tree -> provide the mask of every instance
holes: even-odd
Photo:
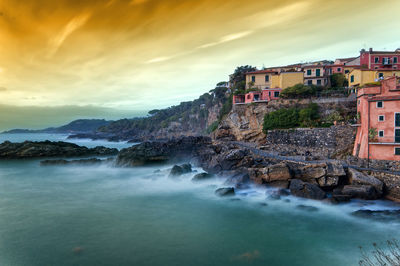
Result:
[[[244,65],[246,66],[240,66],[236,68],[234,72],[231,76],[230,79],[231,84],[232,82],[234,89],[236,85],[236,84],[242,81],[246,82],[245,81],[245,74],[249,72],[250,72],[258,70],[254,67],[249,65]],[[245,86],[245,83],[244,84]]]
[[[340,88],[347,87],[348,85],[348,81],[344,75],[340,73],[335,73],[330,76],[331,82],[331,86],[334,88]]]

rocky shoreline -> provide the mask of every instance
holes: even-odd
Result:
[[[294,196],[338,203],[348,201],[354,198],[373,200],[384,198],[400,202],[400,178],[394,173],[375,172],[368,170],[363,170],[339,160],[324,160],[318,161],[296,160],[290,157],[274,156],[266,156],[265,152],[254,148],[249,148],[234,142],[224,141],[214,141],[210,138],[205,136],[190,136],[177,138],[166,141],[148,141],[120,150],[103,147],[87,148],[72,143],[43,141],[39,142],[26,141],[22,143],[13,143],[6,141],[0,145],[0,159],[42,158],[47,157],[57,157],[56,159],[49,159],[41,162],[41,166],[62,165],[93,165],[105,163],[111,164],[117,167],[131,167],[149,164],[186,161],[205,170],[207,172],[195,176],[194,181],[200,181],[217,175],[225,177],[228,188],[239,189],[249,183],[254,183],[262,186],[279,188],[281,192],[288,191]],[[103,160],[96,158],[73,160],[58,159],[58,157],[103,156],[116,155],[116,157]],[[171,175],[174,176],[191,171],[191,164],[176,166],[172,169]]]

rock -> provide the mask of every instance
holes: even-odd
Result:
[[[0,159],[10,159],[27,158],[50,157],[72,157],[94,155],[114,155],[118,153],[118,149],[113,149],[100,146],[93,148],[89,148],[71,143],[65,142],[59,142],[43,141],[37,142],[27,141],[20,143],[12,143],[8,141],[4,141],[0,146]]]
[[[343,195],[348,195],[352,197],[353,198],[358,198],[362,199],[371,200],[377,199],[380,197],[379,195],[373,186],[369,185],[345,185],[342,191]]]
[[[183,174],[188,173],[192,171],[191,169],[191,165],[189,164],[184,164],[182,165],[174,165],[171,170],[169,176],[179,176]]]
[[[339,183],[339,176],[325,176],[318,178],[317,181],[320,187],[326,188],[330,187],[334,187],[338,185]]]
[[[289,188],[292,195],[305,198],[321,200],[322,199],[326,196],[325,192],[316,185],[304,182],[302,180],[294,179],[290,181],[290,186]]]
[[[382,182],[378,179],[372,176],[366,175],[352,168],[348,168],[348,173],[349,183],[352,185],[369,185],[374,187],[376,191],[379,195],[382,195],[383,191],[383,182]]]
[[[286,163],[282,163],[280,164],[276,164],[269,167],[268,168],[267,174],[268,176],[268,181],[266,182],[280,181],[284,180],[288,180],[292,178],[292,176],[291,172],[289,168]]]
[[[208,137],[200,136],[196,137],[192,136],[188,136],[165,141],[155,141],[151,142],[149,141],[140,143],[129,148],[122,149],[118,154],[116,161],[116,166],[133,166],[142,165],[150,163],[154,163],[165,162],[174,159],[178,160],[181,159],[187,159],[193,157],[202,150],[207,150],[206,152],[201,153],[203,157],[200,159],[205,160],[213,155],[206,149],[211,145],[211,139]]]
[[[264,202],[261,202],[260,205],[261,206],[265,207],[269,205],[268,204]]]
[[[400,210],[358,210],[354,212],[353,211],[352,215],[363,218],[374,219],[374,220],[391,222],[400,220]]]
[[[109,159],[105,160],[103,160],[96,158],[91,158],[89,159],[69,160],[60,159],[52,160],[44,160],[40,162],[41,167],[42,166],[61,165],[87,165],[100,164],[103,162],[110,161]]]
[[[286,189],[289,187],[289,181],[276,181],[268,183],[268,186],[271,187]]]
[[[298,179],[309,182],[309,180],[313,179],[317,179],[326,175],[326,171],[325,166],[327,165],[315,164],[310,164],[312,165],[307,165],[299,168],[297,169],[295,174],[295,178]]]
[[[337,162],[332,162],[334,163],[327,163],[326,171],[326,175],[329,176],[338,177],[347,175],[342,164]]]
[[[233,196],[235,195],[235,191],[233,187],[227,187],[223,188],[218,188],[215,192],[215,194],[222,197],[227,196]]]
[[[215,177],[215,175],[214,174],[204,173],[198,173],[200,174],[196,174],[192,179],[192,181],[200,181],[209,179]]]
[[[319,209],[313,206],[309,206],[300,204],[301,205],[297,205],[296,208],[299,209],[311,212],[319,211],[317,210]]]

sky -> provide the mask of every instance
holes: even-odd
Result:
[[[16,0],[0,0],[0,130],[13,127],[38,128],[62,124],[76,118],[101,117],[112,119],[144,115],[148,110],[166,107],[193,99],[215,87],[217,82],[226,80],[236,67],[241,65],[272,66],[317,60],[358,56],[360,49],[372,47],[376,50],[394,50],[400,46],[398,31],[400,24],[400,0],[295,0],[261,0],[255,1],[233,0]]]

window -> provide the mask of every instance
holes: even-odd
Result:
[[[265,82],[269,82],[269,75],[266,75],[265,78]]]
[[[400,129],[395,129],[395,142],[398,143],[400,142]]]
[[[376,107],[379,108],[383,108],[383,102],[382,101],[378,101],[376,104]]]
[[[400,113],[395,113],[395,127],[400,127]]]
[[[281,94],[277,91],[274,92],[274,97],[279,97],[279,94]]]
[[[320,75],[321,70],[320,69],[316,69],[316,76],[319,77]]]
[[[337,68],[337,71],[340,72],[341,72],[341,68]]]
[[[308,85],[312,85],[312,80],[308,80],[307,83]]]
[[[378,69],[378,66],[375,66],[374,69]]]
[[[271,97],[271,92],[269,92],[269,97]]]
[[[310,76],[312,73],[311,69],[308,69],[307,71],[307,75]]]
[[[375,60],[374,62],[376,63],[379,63],[379,57],[375,57],[374,61]]]
[[[322,83],[320,79],[317,80],[317,85],[321,85]]]
[[[396,155],[400,155],[400,148],[396,147],[395,148],[394,154]]]
[[[398,63],[398,58],[397,57],[393,57],[393,63],[396,64]]]
[[[350,83],[351,81],[353,84],[354,80],[354,75],[351,75],[350,79]]]
[[[385,64],[389,64],[389,58],[388,57],[384,57],[383,60],[383,62],[381,63]]]
[[[252,82],[255,82],[255,76],[252,76],[251,78]]]
[[[345,70],[345,74],[348,74],[350,71],[349,70]]]
[[[378,133],[379,138],[380,137],[384,137],[384,130],[380,130]]]
[[[379,78],[383,78],[384,76],[384,74],[382,73],[377,74],[379,75]]]
[[[381,122],[383,122],[385,120],[385,116],[383,115],[379,115],[378,117],[378,121]]]

